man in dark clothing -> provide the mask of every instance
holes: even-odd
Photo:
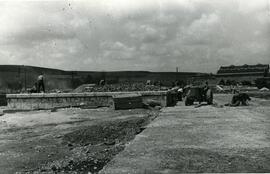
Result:
[[[205,101],[207,100],[207,91],[210,89],[208,85],[208,82],[206,81],[202,89],[202,100]]]
[[[31,88],[29,92],[32,93],[36,93],[37,91],[37,85],[38,87],[37,82],[35,82],[34,86]]]
[[[248,105],[247,101],[249,101],[252,99],[248,96],[249,95],[245,93],[241,93],[237,92],[237,93],[233,95],[231,102],[232,103],[226,104],[224,105],[229,106],[234,106],[232,107],[240,106],[242,104],[244,106]]]
[[[37,87],[38,85],[37,92],[40,93],[41,92],[41,88],[42,88],[42,92],[46,93],[45,92],[44,79],[43,73],[42,73],[38,76],[37,83]]]

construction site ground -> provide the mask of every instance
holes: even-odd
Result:
[[[71,173],[75,172],[82,173],[113,173],[117,174],[126,173],[148,173],[225,172],[270,172],[270,100],[253,98],[249,106],[233,107],[222,107],[221,105],[230,101],[232,95],[226,94],[216,94],[214,98],[217,104],[213,106],[203,106],[196,108],[192,106],[184,106],[181,101],[174,107],[168,107],[161,110],[152,110],[140,109],[115,111],[109,108],[85,109],[73,108],[61,109],[56,112],[44,111],[21,112],[6,114],[0,117],[0,173],[36,173]]]
[[[44,111],[19,112],[10,114],[6,114],[0,118],[0,173],[75,173],[96,173],[100,170],[117,154],[124,149],[126,143],[131,140],[144,129],[147,124],[157,116],[159,110],[155,110],[137,109],[116,111],[110,108],[85,109],[73,108],[61,109],[56,112]]]
[[[159,116],[140,134],[136,136],[134,140],[103,169],[100,173],[113,174],[127,173],[132,174],[152,173],[173,174],[190,172],[195,173],[199,172],[216,173],[224,172],[228,173],[235,172],[270,172],[270,100],[252,98],[249,106],[233,107],[221,107],[220,104],[225,104],[231,100],[232,95],[225,94],[215,95],[215,101],[220,105],[210,106],[204,106],[197,108],[193,106],[185,106],[181,103],[175,107],[164,108]]]

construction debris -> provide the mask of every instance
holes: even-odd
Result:
[[[222,92],[224,92],[224,90],[220,85],[216,85],[216,87],[217,91]]]

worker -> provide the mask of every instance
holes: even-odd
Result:
[[[225,104],[225,106],[230,106],[234,107],[242,105],[244,106],[248,105],[248,102],[246,102],[251,100],[251,98],[247,95],[249,94],[244,93],[240,93],[240,92],[236,90],[235,93],[232,98],[231,103]]]
[[[177,91],[177,97],[178,101],[182,101],[183,92],[183,88],[179,88]]]
[[[32,93],[36,93],[37,91],[37,85],[38,87],[37,82],[35,82],[33,87],[31,88],[29,92]]]
[[[203,87],[202,92],[203,101],[206,101],[207,99],[207,92],[209,89],[208,82],[206,81]]]
[[[44,79],[43,73],[41,73],[38,77],[37,82],[37,86],[38,86],[37,88],[37,92],[40,93],[41,92],[41,88],[42,88],[42,92],[46,93],[45,92]]]
[[[102,78],[99,82],[100,87],[101,86],[104,86],[105,84],[105,80],[103,79]]]

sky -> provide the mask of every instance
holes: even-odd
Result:
[[[215,73],[221,65],[266,64],[270,64],[270,0],[112,0],[58,1],[0,1],[0,64],[30,65],[68,70],[101,71],[141,70],[148,71],[175,71],[177,66],[180,71],[202,72]]]

